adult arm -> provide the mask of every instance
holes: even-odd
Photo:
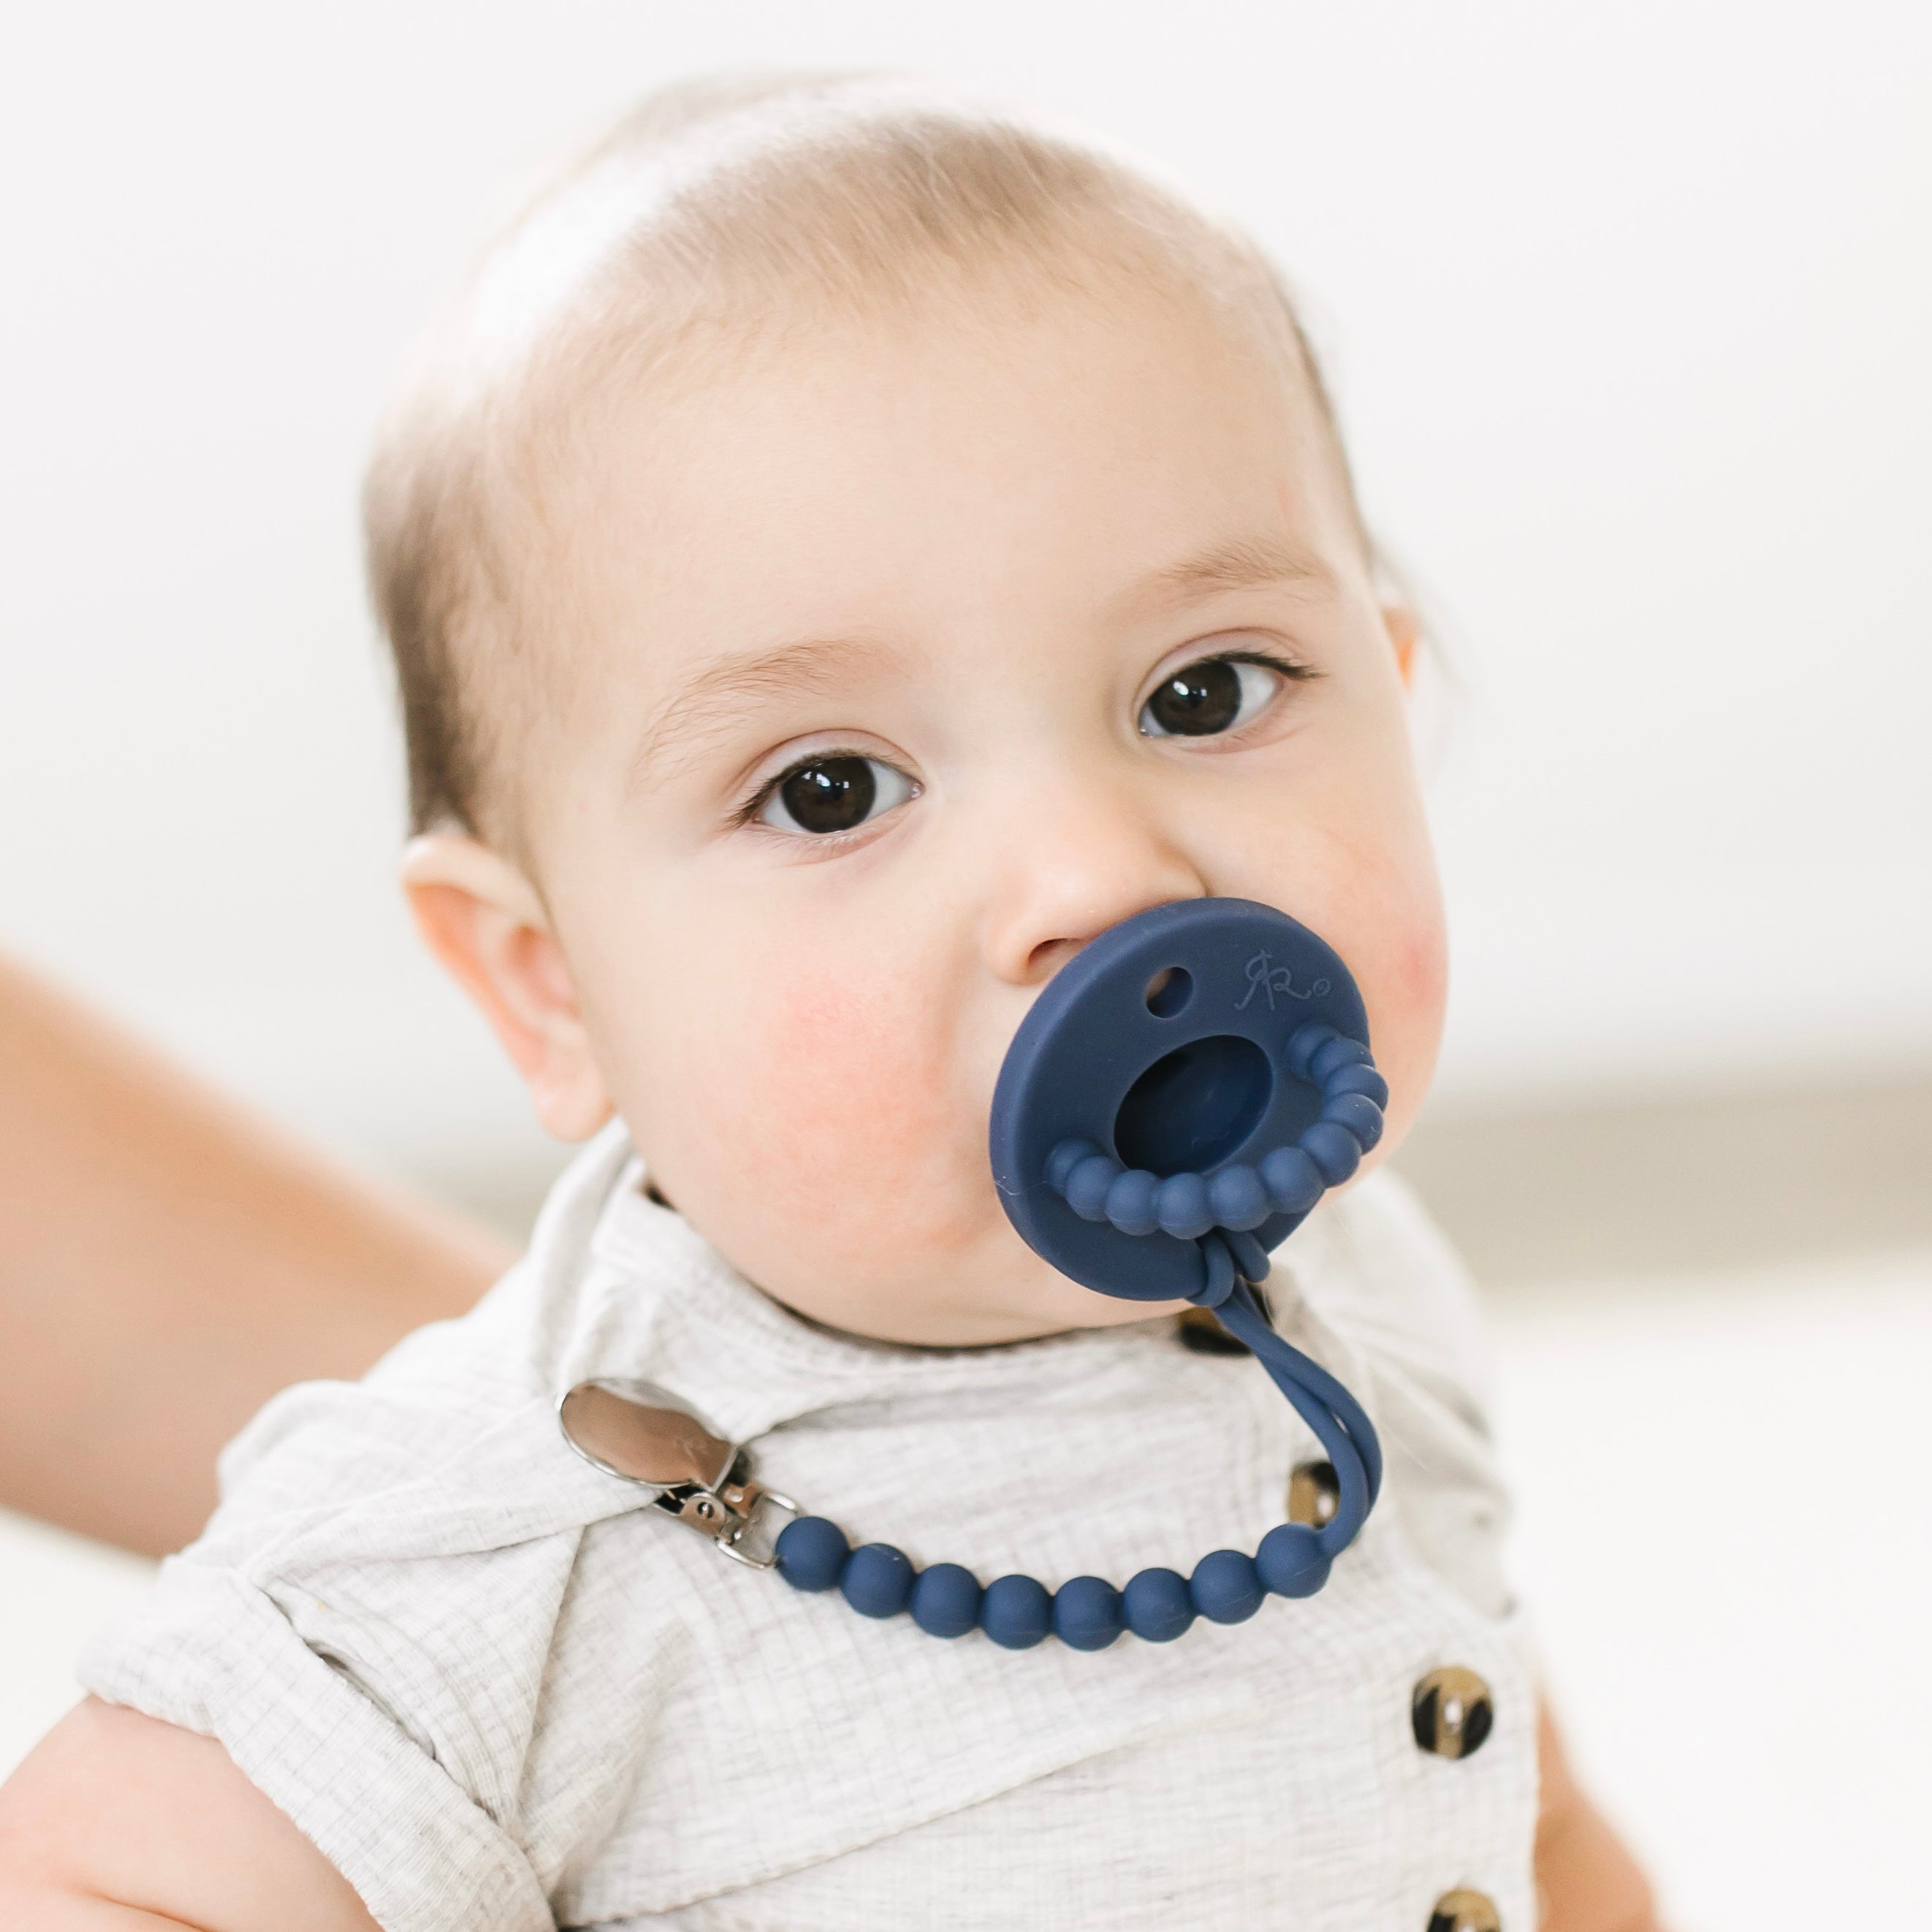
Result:
[[[269,1395],[297,1379],[358,1375],[412,1327],[467,1308],[511,1257],[496,1238],[344,1175],[10,962],[0,958],[0,1503],[149,1554],[179,1546],[194,1534],[213,1504],[215,1453]]]
[[[1658,1922],[1650,1886],[1634,1858],[1575,1780],[1546,1702],[1539,1710],[1538,1755],[1541,1792],[1534,1858],[1541,1932],[1658,1932]]]

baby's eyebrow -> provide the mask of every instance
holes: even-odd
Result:
[[[892,652],[876,639],[832,637],[801,640],[714,664],[676,688],[652,710],[631,760],[630,782],[634,788],[689,762],[716,740],[731,735],[747,715],[770,699],[828,690],[862,672],[873,670]]]
[[[1297,584],[1321,590],[1333,586],[1334,572],[1318,556],[1274,536],[1236,538],[1212,545],[1153,572],[1138,581],[1125,601],[1134,603],[1177,603],[1216,591]]]

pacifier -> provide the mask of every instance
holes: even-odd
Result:
[[[1364,1523],[1380,1487],[1382,1458],[1374,1430],[1354,1397],[1328,1372],[1276,1335],[1256,1298],[1276,1247],[1380,1140],[1388,1088],[1370,1054],[1366,1010],[1347,968],[1326,942],[1284,914],[1250,901],[1210,898],[1157,906],[1108,928],[1062,967],[1037,998],[1009,1047],[994,1090],[989,1138],[992,1172],[1002,1205],[1021,1237],[1052,1266],[1091,1290],[1135,1301],[1188,1301],[1208,1310],[1253,1355],[1319,1439],[1336,1474],[1336,1508],[1324,1522],[1277,1525],[1252,1556],[1231,1549],[1208,1552],[1186,1578],[1166,1568],[1142,1570],[1120,1588],[1096,1576],[1075,1576],[1054,1590],[1023,1574],[982,1582],[962,1565],[941,1562],[920,1568],[892,1544],[852,1545],[840,1527],[750,1483],[748,1452],[686,1425],[686,1412],[668,1391],[645,1385],[582,1384],[565,1397],[560,1418],[567,1438],[600,1468],[655,1490],[654,1502],[742,1562],[774,1568],[799,1590],[838,1590],[855,1611],[880,1619],[906,1612],[928,1634],[953,1638],[976,1629],[1004,1648],[1024,1649],[1054,1634],[1076,1649],[1102,1649],[1126,1630],[1148,1642],[1172,1641],[1200,1617],[1232,1624],[1255,1614],[1267,1595],[1312,1595]],[[794,1514],[768,1549],[753,1555],[754,1524],[766,1504]]]
[[[1223,1250],[1248,1282],[1264,1279],[1267,1258],[1330,1187],[1347,1180],[1380,1137],[1388,1084],[1372,1064],[1364,1004],[1345,965],[1325,942],[1285,914],[1252,902],[1211,897],[1159,906],[1112,927],[1076,955],[1040,993],[1008,1049],[992,1100],[989,1150],[1002,1204],[1023,1239],[1058,1270],[1096,1292],[1135,1300],[1225,1300]]]

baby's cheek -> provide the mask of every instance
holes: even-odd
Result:
[[[1446,938],[1432,871],[1387,862],[1370,851],[1352,853],[1336,902],[1332,938],[1349,963],[1368,1006],[1376,1060],[1392,1085],[1391,1148],[1420,1105],[1432,1079],[1440,1040],[1447,988]]]
[[[861,1249],[890,1235],[904,1240],[936,1216],[943,1219],[958,1190],[968,1108],[956,1091],[950,1028],[934,1001],[908,997],[898,982],[830,976],[800,976],[777,993],[739,1038],[728,1119],[719,1121],[723,1139],[743,1149],[760,1180],[759,1216],[802,1237]]]
[[[1411,1010],[1425,1014],[1438,1026],[1448,991],[1448,964],[1446,933],[1439,920],[1420,921],[1408,946],[1398,952],[1396,968],[1406,1006]]]
[[[1359,831],[1339,812],[1315,831],[1299,825],[1274,848],[1250,848],[1232,890],[1284,908],[1335,946],[1354,976],[1368,1006],[1376,1056],[1396,1095],[1396,1114],[1404,1124],[1418,1107],[1431,1078],[1439,1038],[1446,988],[1445,943],[1439,895],[1426,846],[1418,838],[1385,836],[1372,823]]]

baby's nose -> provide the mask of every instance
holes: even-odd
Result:
[[[995,976],[1016,986],[1040,986],[1090,940],[1121,921],[1159,904],[1208,896],[1208,888],[1198,869],[1162,826],[1130,796],[1108,789],[1087,791],[1066,784],[1015,816],[1003,838],[982,935],[986,963]]]

